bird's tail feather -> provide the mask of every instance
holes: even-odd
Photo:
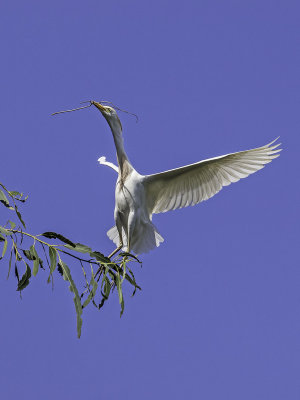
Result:
[[[130,251],[139,254],[148,252],[154,248],[159,246],[164,240],[157,230],[155,226],[150,222],[141,222],[134,231],[131,240],[130,247]],[[108,236],[115,244],[117,247],[119,244],[119,234],[116,226],[113,226],[107,233]],[[124,229],[122,229],[122,233],[123,245],[124,245],[123,250],[127,250],[127,238]]]
[[[141,221],[138,225],[133,234],[131,240],[130,246],[132,251],[137,254],[146,253],[155,248],[159,246],[164,240],[157,230],[155,226],[150,221],[144,222]]]

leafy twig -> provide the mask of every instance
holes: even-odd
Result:
[[[54,232],[47,232],[37,235],[25,232],[20,228],[16,228],[16,223],[10,220],[3,226],[0,225],[0,243],[3,242],[1,259],[3,259],[7,251],[9,240],[12,244],[9,258],[8,279],[10,272],[13,252],[15,256],[15,275],[17,279],[17,290],[21,293],[29,285],[32,275],[36,276],[40,268],[44,269],[43,264],[43,259],[45,260],[49,269],[48,284],[51,280],[53,288],[53,274],[56,269],[62,274],[64,279],[68,281],[71,292],[74,294],[74,303],[77,316],[77,333],[79,338],[81,334],[82,318],[83,309],[91,303],[100,310],[109,297],[115,287],[117,287],[119,300],[121,307],[120,316],[124,311],[124,299],[122,286],[125,279],[134,288],[132,296],[134,295],[137,289],[141,289],[137,284],[132,270],[128,267],[128,263],[135,261],[141,262],[136,257],[128,253],[120,253],[113,261],[108,258],[98,251],[94,251],[88,246],[74,242],[62,235]],[[27,197],[23,197],[23,193],[15,191],[10,191],[0,182],[0,202],[8,209],[14,212],[21,224],[26,227],[16,203],[18,201],[22,203],[26,201]],[[81,264],[86,288],[80,296],[73,278],[71,274],[71,270],[62,258],[63,255],[77,261]],[[33,242],[27,250],[20,247],[25,237]],[[21,277],[19,276],[18,263],[21,262],[25,267],[25,271]],[[89,280],[83,266],[84,262],[90,265],[90,278]],[[39,237],[41,236],[50,239],[59,240],[58,244],[49,243]],[[72,253],[86,253],[90,258],[83,258]],[[98,294],[102,298],[97,306],[95,298]],[[94,275],[93,265],[97,265],[97,271]],[[45,249],[48,248],[49,258]],[[101,284],[97,285],[101,278],[102,278]],[[85,300],[81,305],[81,299]],[[8,223],[10,224],[10,228],[7,228]],[[42,257],[41,255],[40,248],[42,248]]]

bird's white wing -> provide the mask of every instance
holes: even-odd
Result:
[[[278,138],[272,142],[262,147],[221,156],[201,161],[197,163],[153,175],[148,175],[144,177],[144,184],[146,192],[147,205],[149,213],[160,213],[196,204],[210,198],[220,191],[223,187],[239,180],[261,169],[279,155],[278,152],[282,150],[277,148],[280,144],[273,145]]]
[[[103,156],[99,158],[98,161],[100,164],[108,166],[115,170],[118,174],[119,170],[117,166],[110,162],[106,161],[106,157],[104,156]]]

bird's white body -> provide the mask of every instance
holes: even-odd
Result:
[[[114,217],[117,225],[108,231],[108,236],[118,246],[120,243],[120,236],[119,232],[122,232],[122,241],[124,249],[133,251],[137,254],[144,253],[149,251],[160,244],[163,240],[156,228],[151,221],[151,215],[147,208],[146,192],[144,184],[144,176],[140,175],[137,171],[133,169],[127,178],[124,184],[119,176],[116,186],[115,197],[115,204]]]
[[[279,155],[279,144],[271,146],[275,141],[261,147],[213,158],[175,169],[152,175],[143,176],[134,169],[129,161],[124,149],[122,134],[122,127],[116,112],[113,108],[104,106],[96,102],[91,102],[101,111],[111,128],[117,152],[118,166],[106,161],[105,157],[98,158],[99,163],[113,168],[118,174],[115,195],[115,207],[114,216],[116,225],[108,231],[108,236],[118,247],[113,253],[122,247],[126,250],[138,254],[146,252],[160,245],[163,239],[152,222],[152,214],[164,212],[196,204],[208,199],[218,193],[222,188],[261,169]]]

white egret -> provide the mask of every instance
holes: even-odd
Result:
[[[266,145],[258,148],[225,155],[205,160],[175,169],[151,175],[141,175],[131,165],[124,148],[121,123],[115,109],[109,106],[105,106],[98,102],[91,101],[91,105],[95,106],[103,115],[111,129],[117,153],[118,167],[107,161],[104,156],[99,159],[100,163],[109,166],[118,172],[115,194],[115,204],[114,217],[116,225],[107,232],[108,236],[117,246],[110,257],[121,249],[138,254],[144,253],[160,245],[164,240],[152,222],[152,214],[159,213],[194,205],[210,198],[219,192],[222,188],[261,169],[279,155],[279,144],[273,145],[277,139]]]

